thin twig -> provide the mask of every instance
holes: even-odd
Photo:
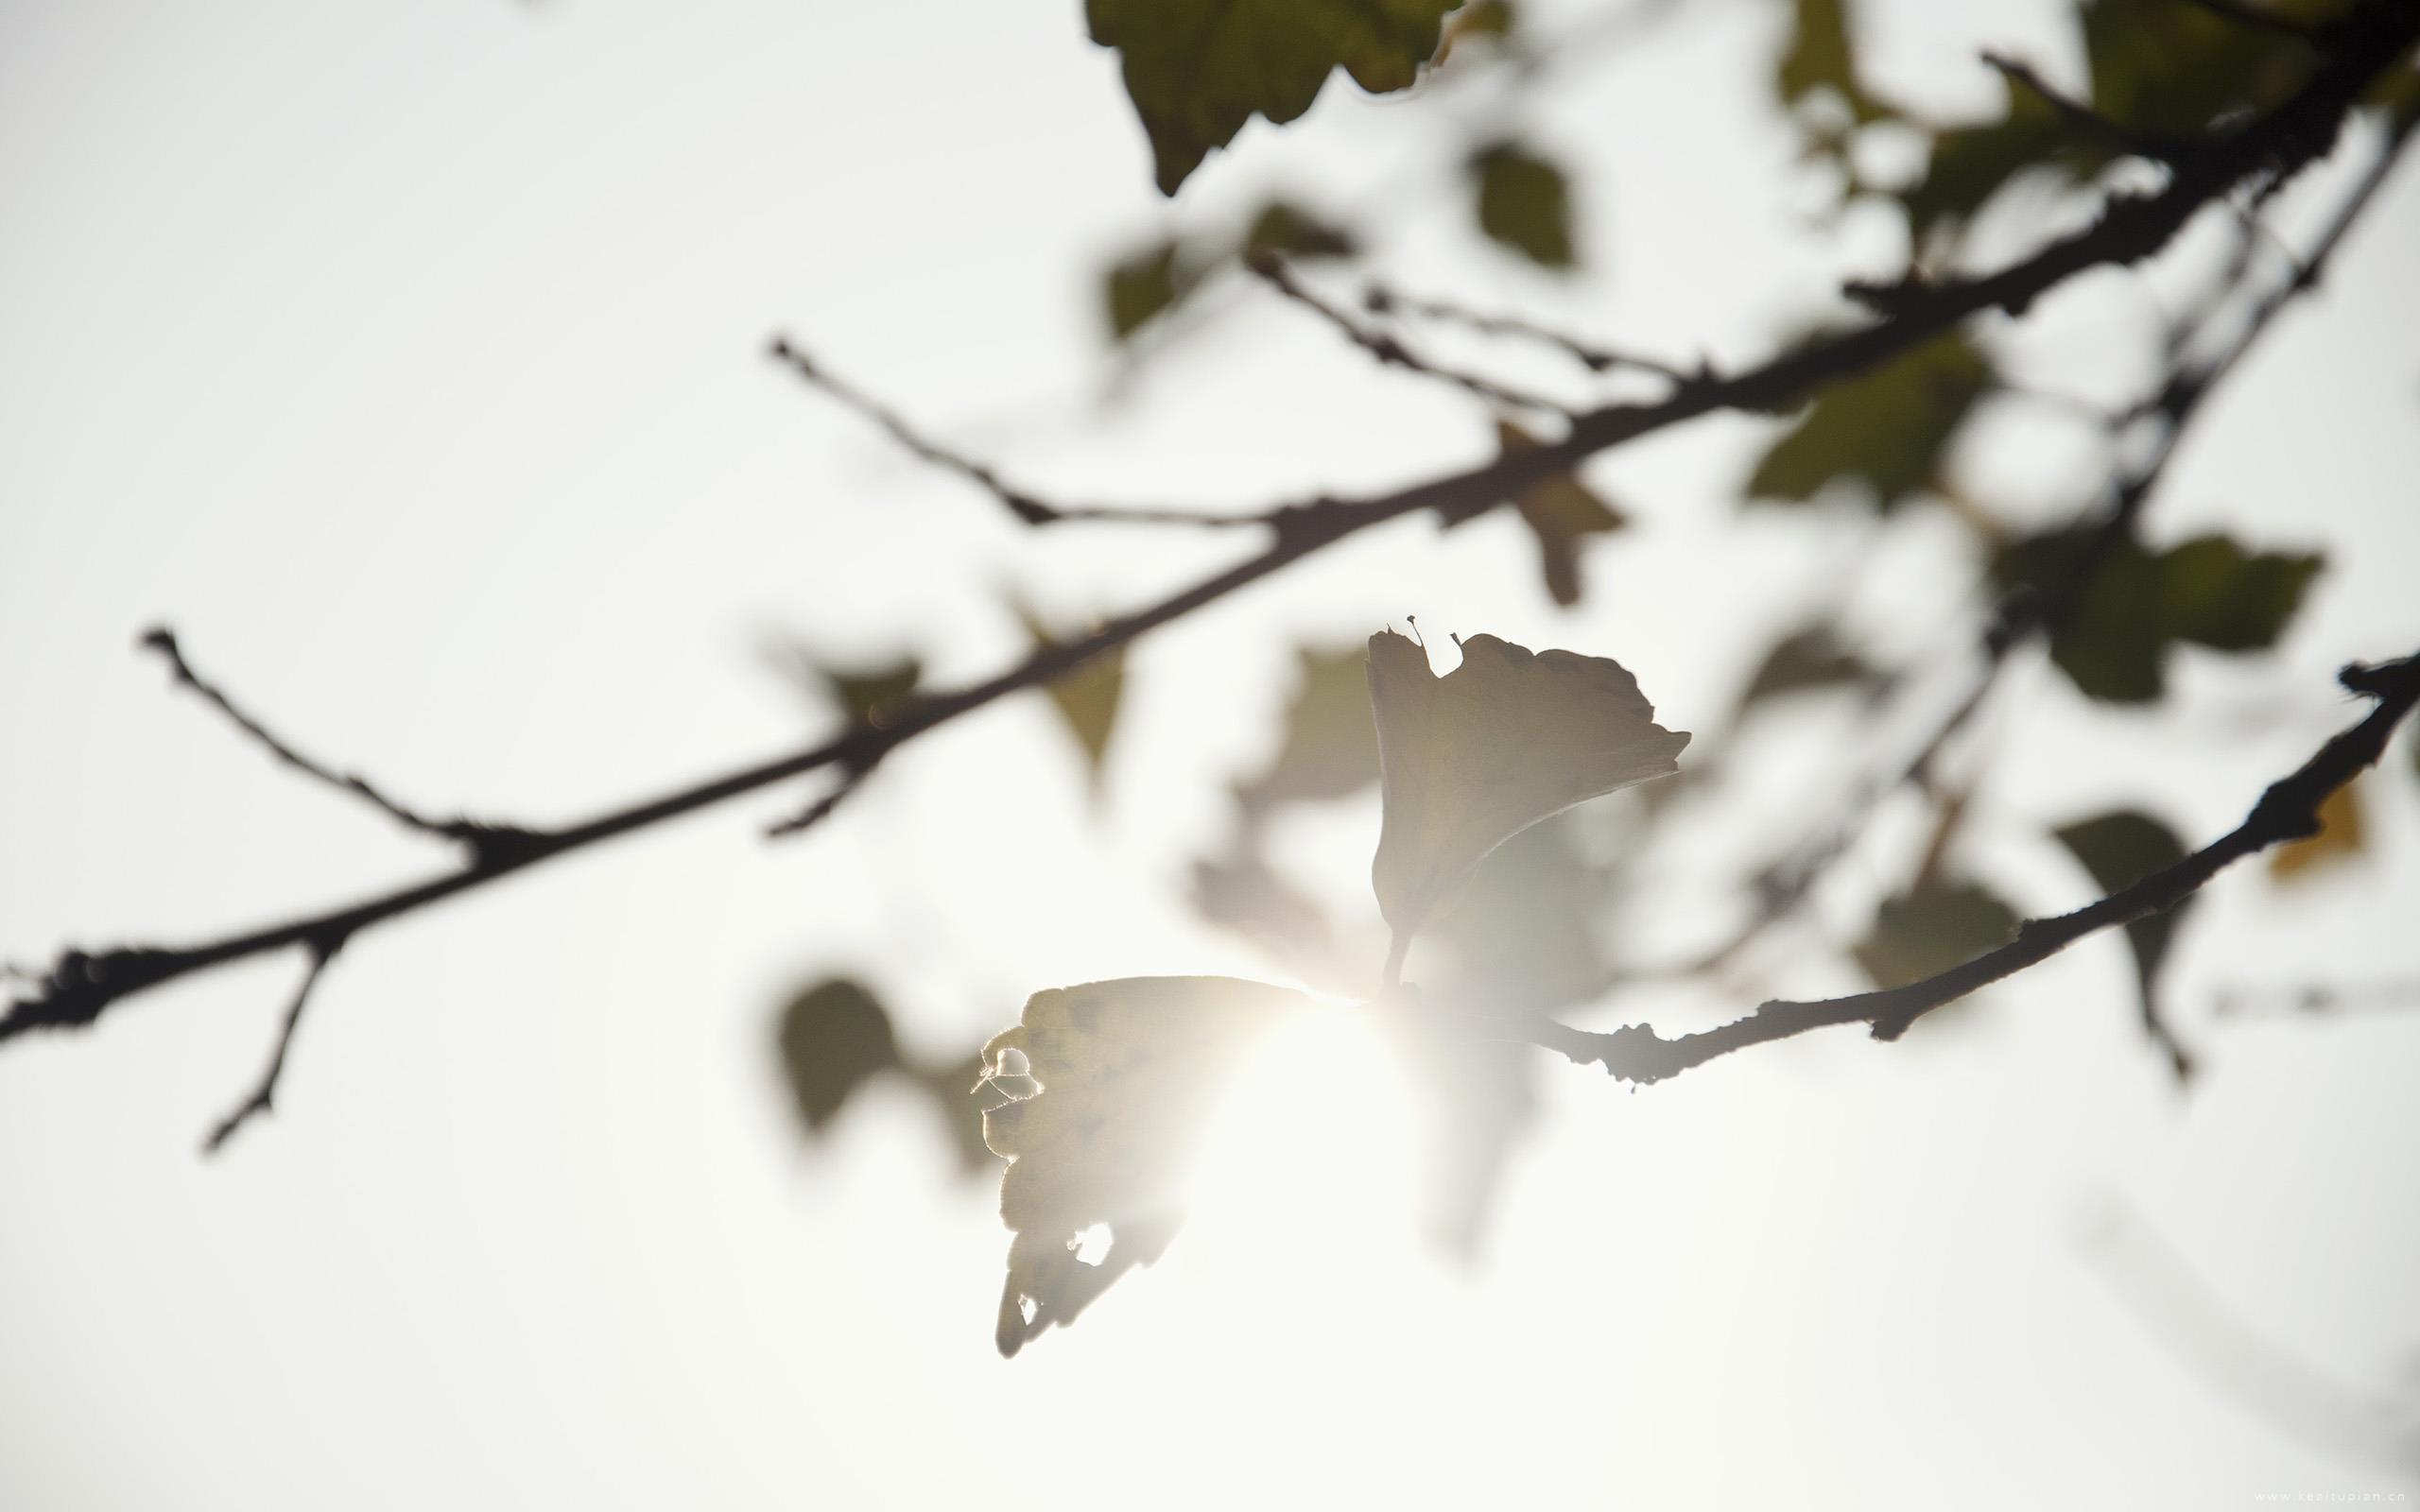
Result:
[[[216,1154],[237,1129],[253,1117],[273,1111],[274,1096],[297,1030],[317,982],[344,941],[339,935],[308,945],[306,970],[286,1009],[265,1073],[252,1092],[212,1129],[202,1143],[204,1154]]]
[[[411,831],[468,846],[476,855],[505,850],[532,839],[530,832],[515,827],[483,823],[461,817],[440,819],[419,813],[395,800],[359,775],[336,771],[301,753],[232,701],[222,689],[200,677],[188,662],[173,631],[164,626],[151,627],[137,641],[140,646],[159,653],[167,661],[177,682],[196,692],[277,760],[317,781],[371,805]]]
[[[2029,64],[1987,49],[1980,60],[2011,84],[2040,99],[2077,133],[2115,151],[2168,162],[2210,149],[2208,141],[2145,130],[2114,121],[2050,86]]]
[[[2009,942],[1948,970],[1902,986],[1818,1001],[1770,1000],[1747,1016],[1717,1028],[1667,1040],[1641,1023],[1597,1035],[1547,1021],[1535,1027],[1534,1041],[1579,1063],[1600,1063],[1616,1078],[1643,1084],[1660,1081],[1729,1053],[1829,1026],[1863,1022],[1876,1040],[1894,1040],[1925,1014],[2032,966],[2093,933],[2169,910],[2192,895],[2226,866],[2272,846],[2317,833],[2325,799],[2379,759],[2396,725],[2420,700],[2420,653],[2392,663],[2347,666],[2338,679],[2348,690],[2377,699],[2376,708],[2359,724],[2335,735],[2295,772],[2269,786],[2240,826],[2197,851],[2072,914],[2026,920]]]
[[[1515,388],[1487,378],[1447,367],[1415,353],[1393,335],[1365,326],[1301,283],[1281,257],[1264,251],[1248,259],[1248,268],[1286,298],[1308,309],[1382,364],[1392,366],[1455,386],[1495,404],[1569,416],[1570,405]]]
[[[1557,330],[1514,317],[1473,311],[1443,301],[1409,296],[1374,283],[1365,289],[1362,305],[1372,316],[1383,318],[1399,313],[1441,323],[1458,325],[1482,335],[1530,341],[1562,352],[1595,374],[1624,368],[1646,372],[1682,384],[1707,376],[1703,368],[1694,373],[1660,360],[1584,342]]]
[[[894,411],[831,372],[781,334],[771,339],[769,352],[801,377],[888,433],[898,445],[925,463],[966,479],[991,494],[1025,524],[1038,526],[1071,522],[1156,524],[1227,526],[1269,524],[1268,516],[1225,514],[1167,507],[1065,506],[1048,503],[1006,482],[994,469],[929,438]]]

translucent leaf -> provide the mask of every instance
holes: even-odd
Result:
[[[2271,875],[2280,881],[2296,881],[2359,855],[2366,842],[2364,816],[2357,783],[2348,783],[2330,794],[2318,811],[2322,828],[2316,834],[2289,843],[2271,852],[2270,863]]]
[[[1804,503],[1839,480],[1858,481],[1874,507],[1886,514],[1934,480],[1940,457],[1958,427],[1994,379],[1984,356],[1962,335],[1954,333],[1932,339],[1893,361],[1822,390],[1801,421],[1769,448],[1748,483],[1751,498]]]
[[[995,1338],[1002,1354],[1012,1355],[1041,1332],[1072,1319],[1126,1270],[1156,1260],[1175,1232],[1201,1128],[1227,1074],[1283,1016],[1318,1008],[1314,999],[1265,984],[1217,976],[1119,979],[1036,993],[1028,1001],[1019,1024],[992,1039],[984,1050],[984,1133],[991,1149],[1010,1161],[1002,1180],[1002,1220],[1013,1231]],[[1076,1258],[1078,1237],[1102,1224],[1112,1231],[1111,1247],[1097,1264]]]
[[[854,980],[836,978],[814,983],[799,991],[782,1010],[776,1031],[781,1061],[800,1116],[810,1133],[821,1133],[837,1116],[853,1092],[873,1075],[900,1065],[889,1014],[869,989]]]
[[[1877,988],[1893,988],[1945,971],[2010,940],[2019,921],[2015,912],[1986,888],[1973,883],[1932,880],[1880,903],[1866,939],[1854,948],[1855,959]]]
[[[1298,645],[1296,688],[1283,716],[1283,736],[1278,749],[1263,771],[1238,784],[1237,797],[1249,818],[1256,819],[1286,804],[1346,798],[1379,780],[1378,753],[1364,649],[1358,645],[1332,651]]]
[[[1122,697],[1124,648],[1120,646],[1093,658],[1044,686],[1053,705],[1086,758],[1088,775],[1097,789],[1102,777],[1108,746],[1115,730]],[[1015,608],[1021,622],[1040,645],[1051,645],[1060,642],[1031,609],[1020,603]]]
[[[1092,40],[1119,51],[1125,86],[1151,142],[1159,188],[1171,196],[1210,151],[1227,144],[1255,112],[1279,125],[1306,112],[1332,70],[1340,66],[1363,88],[1380,94],[1407,88],[1439,47],[1442,18],[1458,0],[1087,0],[1086,12]]]
[[[1575,265],[1576,257],[1571,227],[1568,183],[1561,167],[1525,148],[1502,144],[1481,152],[1471,161],[1477,185],[1476,213],[1479,229],[1490,238],[1515,250],[1541,266],[1562,270]]]
[[[1581,541],[1584,536],[1616,532],[1628,525],[1626,515],[1585,485],[1571,472],[1563,472],[1534,483],[1514,500],[1516,508],[1538,543],[1543,579],[1554,602],[1566,608],[1579,602],[1582,593],[1579,558]],[[1536,446],[1537,439],[1509,421],[1498,420],[1499,443],[1507,454]]]
[[[1690,736],[1659,727],[1634,677],[1614,661],[1553,649],[1537,653],[1483,634],[1461,642],[1461,663],[1443,679],[1434,675],[1422,646],[1390,630],[1371,637],[1369,677],[1382,765],[1383,829],[1372,877],[1382,913],[1402,946],[1437,907],[1458,892],[1489,851],[1528,826],[1591,798],[1672,773]]]

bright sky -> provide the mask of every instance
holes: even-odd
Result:
[[[1098,810],[1044,701],[1024,697],[918,743],[804,843],[756,837],[800,798],[774,794],[527,877],[356,941],[324,978],[274,1115],[205,1162],[195,1145],[257,1074],[298,963],[252,963],[131,1002],[95,1031],[0,1052],[0,1505],[12,1509],[1273,1505],[2210,1507],[2275,1493],[2413,1491],[2411,1480],[2243,1399],[2210,1311],[2347,1391],[2392,1394],[2420,1360],[2420,1194],[2408,1174],[2420,1017],[2214,1025],[2218,989],[2410,976],[2420,790],[2402,770],[2370,782],[2371,853],[2289,894],[2252,870],[2222,880],[2183,936],[2172,996],[2208,1074],[2182,1098],[2136,1033],[2122,947],[2098,940],[1990,997],[1957,1034],[1879,1048],[1850,1033],[1772,1047],[1639,1093],[1562,1066],[1475,1272],[1403,1240],[1409,1177],[1381,1174],[1335,1209],[1306,1197],[1345,1160],[1298,1116],[1305,1089],[1361,1088],[1360,1155],[1401,1091],[1351,1058],[1270,1067],[1216,1138],[1211,1196],[1167,1259],[1007,1364],[990,1343],[1006,1233],[904,1091],[877,1091],[826,1145],[802,1146],[768,1047],[788,985],[828,968],[878,981],[914,1045],[955,1054],[1041,988],[1123,975],[1269,970],[1185,906],[1184,866],[1225,823],[1228,783],[1268,751],[1294,641],[1345,642],[1394,619],[1620,657],[1675,728],[1712,729],[1760,635],[1860,558],[1862,527],[1823,513],[1739,524],[1730,503],[1765,421],[1730,418],[1621,454],[1592,472],[1641,522],[1590,558],[1595,597],[1567,615],[1545,604],[1516,522],[1390,527],[1147,641]],[[444,858],[270,765],[130,648],[152,622],[302,742],[427,805],[548,823],[790,747],[821,719],[760,658],[777,631],[841,656],[913,648],[944,681],[990,674],[1019,651],[1011,587],[1070,620],[1135,604],[1231,558],[1236,543],[1185,534],[1022,533],[988,501],[918,469],[763,357],[772,331],[1063,496],[1212,503],[1384,485],[1485,454],[1492,423],[1236,283],[1119,387],[1097,330],[1095,270],[1150,232],[1239,215],[1273,184],[1362,213],[1390,276],[1676,354],[1746,355],[1900,251],[1888,215],[1819,235],[1766,83],[1780,9],[1709,3],[1564,74],[1518,117],[1578,163],[1593,275],[1568,290],[1471,247],[1452,187],[1452,144],[1487,100],[1363,101],[1340,85],[1295,129],[1253,128],[1167,208],[1107,55],[1060,4],[0,0],[0,956],[30,965],[65,943],[195,937],[432,871]],[[2349,715],[2331,669],[2413,648],[2420,463],[2420,173],[2406,167],[2325,284],[2218,402],[2151,517],[2163,541],[2215,527],[2334,553],[2313,606],[2274,658],[2190,662],[2163,721],[2087,710],[2037,667],[1998,706],[1976,851],[2031,909],[2072,907],[2085,885],[2039,833],[2098,806],[2147,800],[2204,839]],[[1886,78],[1945,113],[1987,108],[1984,43],[2075,68],[2048,7],[1937,8],[1868,6]],[[2030,369],[2106,397],[2135,383],[2167,274],[2097,276],[2008,342]],[[1807,715],[1746,753],[1786,781],[1706,820],[1724,850],[1674,875],[1667,928],[1706,934],[1707,883],[1841,778],[1848,728]],[[1867,575],[1866,627],[1910,656],[1964,635],[1957,542],[1920,524]],[[1978,490],[2051,518],[2093,474],[2010,414],[1957,459]],[[1377,829],[1359,804],[1290,833],[1288,855],[1350,897]],[[1855,858],[1822,921],[1845,937],[1906,858],[1910,821]],[[1690,1027],[1745,1005],[1670,991],[1612,1005]],[[1775,960],[1771,985],[1810,994],[1851,985],[1812,949]],[[2342,176],[2316,176],[2287,206],[2306,227]]]

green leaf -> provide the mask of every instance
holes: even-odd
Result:
[[[2187,851],[2170,828],[2147,815],[2132,810],[2114,812],[2067,825],[2053,832],[2056,838],[2083,866],[2104,895],[2113,894],[2183,859]],[[2148,1008],[2174,930],[2194,901],[2191,895],[2173,908],[2129,922],[2125,929],[2135,959],[2141,991]]]
[[[804,647],[786,647],[779,653],[785,665],[795,670],[801,680],[829,702],[851,726],[882,725],[891,712],[912,696],[919,685],[922,668],[918,658],[903,655],[887,661],[854,664],[830,663],[820,660]]]
[[[1515,498],[1515,507],[1538,543],[1542,576],[1553,602],[1567,608],[1579,602],[1582,591],[1579,561],[1581,541],[1585,536],[1616,532],[1626,527],[1628,519],[1619,509],[1580,481],[1575,472],[1565,471],[1538,481]],[[1499,445],[1507,455],[1537,446],[1536,438],[1512,422],[1498,419]]]
[[[1109,267],[1103,277],[1104,308],[1113,335],[1121,340],[1178,302],[1190,284],[1190,280],[1180,282],[1177,264],[1179,249],[1173,241],[1164,241],[1135,251]]]
[[[781,1062],[799,1114],[810,1133],[823,1133],[857,1088],[874,1074],[899,1066],[900,1059],[888,1013],[869,989],[852,979],[835,978],[810,984],[793,996],[779,1015],[776,1038]]]
[[[1359,246],[1350,232],[1327,222],[1304,208],[1281,198],[1270,200],[1254,217],[1244,237],[1241,251],[1245,258],[1273,252],[1300,262],[1357,256]]]
[[[1742,712],[1769,699],[1789,694],[1875,681],[1881,676],[1862,656],[1844,645],[1833,622],[1824,621],[1803,627],[1777,641],[1751,677],[1738,698]]]
[[[2019,922],[2015,912],[1989,890],[1971,882],[1924,881],[1910,891],[1881,902],[1866,938],[1853,949],[1856,960],[1877,988],[1894,988],[1949,970],[2009,941]]]
[[[1876,510],[1888,514],[1909,496],[1932,484],[1944,450],[1979,398],[1992,386],[1993,372],[1984,356],[1961,334],[1938,336],[1885,365],[1834,385],[1818,395],[1803,420],[1769,448],[1747,484],[1750,499],[1805,503],[1839,480],[1860,483]]]
[[[1086,760],[1088,774],[1097,791],[1103,775],[1108,746],[1116,725],[1124,683],[1124,649],[1122,645],[1094,657],[1044,686],[1059,716],[1077,741]],[[1040,647],[1062,644],[1062,638],[1052,633],[1031,609],[1021,602],[1015,605],[1017,615]]]
[[[1434,676],[1423,646],[1389,630],[1370,639],[1369,677],[1382,766],[1382,833],[1373,870],[1374,889],[1400,951],[1432,912],[1457,894],[1490,850],[1532,824],[1589,799],[1673,773],[1689,735],[1662,729],[1633,676],[1616,662],[1553,649],[1537,653],[1483,634],[1461,641],[1461,663],[1443,679]]]
[[[1457,46],[1478,38],[1506,39],[1516,31],[1517,18],[1512,0],[1473,0],[1452,14],[1445,26],[1436,58],[1438,63],[1443,64],[1452,56]]]
[[[1280,806],[1344,798],[1378,782],[1378,747],[1371,708],[1365,649],[1358,645],[1333,651],[1298,645],[1296,688],[1284,714],[1280,747],[1264,769],[1237,785],[1237,798],[1248,818],[1256,822]]]
[[[2216,14],[2192,0],[2098,0],[2083,11],[2084,48],[2091,77],[2091,102],[2096,112],[2123,128],[2178,137],[2201,137],[2222,116],[2240,111],[2265,111],[2280,102],[2308,77],[2310,54],[2302,43]],[[2338,0],[2264,0],[2258,8],[2287,22],[2325,20],[2342,8]]]
[[[1570,218],[1569,191],[1564,173],[1551,162],[1517,146],[1499,145],[1474,156],[1471,165],[1477,187],[1476,213],[1479,229],[1490,238],[1515,250],[1545,268],[1566,269],[1576,263]]]
[[[2172,637],[2230,653],[2262,649],[2274,644],[2299,608],[2308,585],[2324,564],[2318,555],[2253,554],[2224,536],[2205,536],[2182,542],[2161,558],[2161,586],[2165,630]]]
[[[2086,696],[2110,702],[2147,702],[2163,696],[2168,646],[2181,640],[2233,653],[2266,648],[2283,633],[2324,559],[2316,555],[2251,553],[2229,538],[2205,535],[2155,554],[2128,540],[2103,553],[2089,580],[2074,591],[2066,619],[2052,636],[2052,658]],[[2022,585],[2056,600],[2080,566],[2090,531],[2062,530],[2016,541],[2004,547],[1994,564],[1993,575],[2003,588]]]
[[[2324,870],[2361,854],[2366,841],[2364,815],[2355,783],[2347,783],[2331,793],[2319,809],[2321,828],[2317,833],[2284,845],[2272,853],[2269,864],[2272,876],[2281,882],[2301,880],[2316,869]]]
[[[2008,104],[1998,120],[1935,131],[1926,174],[1899,197],[1908,214],[1911,237],[1920,241],[1938,224],[1969,220],[2004,184],[2028,168],[2044,167],[2071,177],[2078,154],[2087,150],[2054,109],[2033,93],[2007,87]]]
[[[1331,71],[1340,66],[1365,90],[1383,94],[1408,88],[1439,47],[1442,18],[1458,0],[1086,0],[1091,39],[1119,51],[1125,86],[1151,142],[1159,188],[1171,197],[1211,150],[1225,146],[1255,112],[1280,125],[1307,111]]]
[[[1777,95],[1784,106],[1794,106],[1819,90],[1831,90],[1860,123],[1889,114],[1863,88],[1858,74],[1842,0],[1795,0],[1795,26],[1790,43],[1778,61],[1775,78]]]
[[[1010,1162],[1002,1179],[1001,1212],[1012,1237],[995,1336],[1001,1354],[1011,1356],[1049,1326],[1069,1323],[1127,1269],[1155,1261],[1174,1235],[1184,1200],[1184,1185],[1203,1121],[1236,1060],[1285,1017],[1320,1009],[1312,998],[1265,984],[1216,976],[1114,980],[1033,994],[1019,1022],[986,1043],[977,1092],[988,1144]],[[1112,1230],[1110,1251],[1092,1263],[1076,1254],[1080,1235],[1100,1224]]]

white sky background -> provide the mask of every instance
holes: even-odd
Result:
[[[1621,657],[1675,727],[1711,730],[1759,637],[1860,556],[1854,514],[1736,521],[1732,502],[1763,421],[1718,419],[1599,465],[1641,526],[1593,552],[1588,606],[1553,612],[1514,521],[1390,526],[1145,642],[1099,815],[1043,700],[1025,696],[916,744],[804,844],[756,839],[799,796],[776,793],[518,880],[354,941],[322,982],[274,1115],[204,1162],[197,1141],[254,1078],[299,963],[251,963],[125,1004],[98,1030],[0,1053],[0,1493],[7,1509],[994,1505],[2216,1506],[2269,1491],[2414,1490],[2393,1471],[2299,1439],[2185,1358],[2124,1257],[2172,1247],[2244,1325],[2347,1387],[2390,1389],[2420,1350],[2420,1194],[2408,1170],[2420,1016],[2246,1027],[2208,1022],[2219,987],[2409,975],[2420,792],[2401,769],[2371,782],[2372,854],[2289,895],[2251,870],[2222,879],[2181,938],[2171,994],[2207,1075],[2183,1099],[2138,1037],[2121,945],[2095,941],[1996,994],[1954,1034],[1879,1048],[1850,1033],[1756,1051],[1638,1094],[1564,1067],[1474,1276],[1376,1236],[1275,1264],[1210,1213],[1080,1321],[1003,1364],[989,1336],[1007,1236],[904,1093],[874,1095],[825,1147],[801,1148],[767,1044],[781,990],[823,966],[873,975],[916,1044],[955,1054],[1042,987],[1128,974],[1267,970],[1184,905],[1184,866],[1224,824],[1226,783],[1267,751],[1294,638],[1356,639],[1392,617]],[[1566,291],[1470,244],[1447,164],[1478,98],[1365,102],[1340,84],[1293,129],[1254,129],[1164,207],[1114,67],[1068,4],[5,3],[0,36],[0,954],[204,935],[431,871],[446,858],[274,767],[130,647],[151,622],[300,742],[428,807],[548,823],[798,744],[819,719],[757,657],[774,628],[842,656],[912,647],[949,681],[989,673],[1021,650],[1003,593],[1015,584],[1069,619],[1135,604],[1233,558],[1239,543],[1188,534],[1023,532],[966,488],[918,470],[761,354],[774,329],[1059,496],[1237,503],[1394,482],[1484,454],[1492,423],[1236,284],[1106,407],[1096,269],[1153,228],[1237,217],[1272,183],[1364,209],[1390,275],[1677,354],[1751,355],[1845,275],[1894,266],[1892,216],[1817,235],[1767,83],[1779,8],[1717,4],[1574,69],[1519,117],[1580,165],[1592,277]],[[2326,680],[2339,662],[2412,648],[2420,465],[2420,178],[2406,170],[2313,298],[2217,403],[2151,517],[2162,540],[2217,527],[2334,553],[2310,609],[2274,658],[2187,661],[2159,717],[2089,711],[2039,667],[2009,686],[1972,855],[2031,909],[2083,900],[2042,827],[2134,800],[2205,840],[2351,713]],[[1886,80],[1946,112],[1987,106],[1986,42],[2075,67],[2046,8],[1874,14]],[[2129,393],[2164,276],[2100,275],[2052,302],[2014,352],[2098,395]],[[1896,651],[1958,644],[1966,573],[1949,530],[1920,527],[1869,576],[1864,623]],[[2048,519],[2091,479],[2091,458],[2004,416],[1958,459],[1977,491]],[[1748,854],[1849,768],[1837,728],[1808,715],[1752,753],[1786,782],[1705,822]],[[1376,836],[1371,805],[1305,826],[1294,850],[1349,888]],[[1907,864],[1899,815],[1824,901],[1836,936]],[[1710,935],[1723,851],[1675,875],[1670,929]],[[1744,1005],[1669,993],[1614,1005],[1687,1027]],[[1844,988],[1842,968],[1815,951],[1775,962],[1774,987]]]

